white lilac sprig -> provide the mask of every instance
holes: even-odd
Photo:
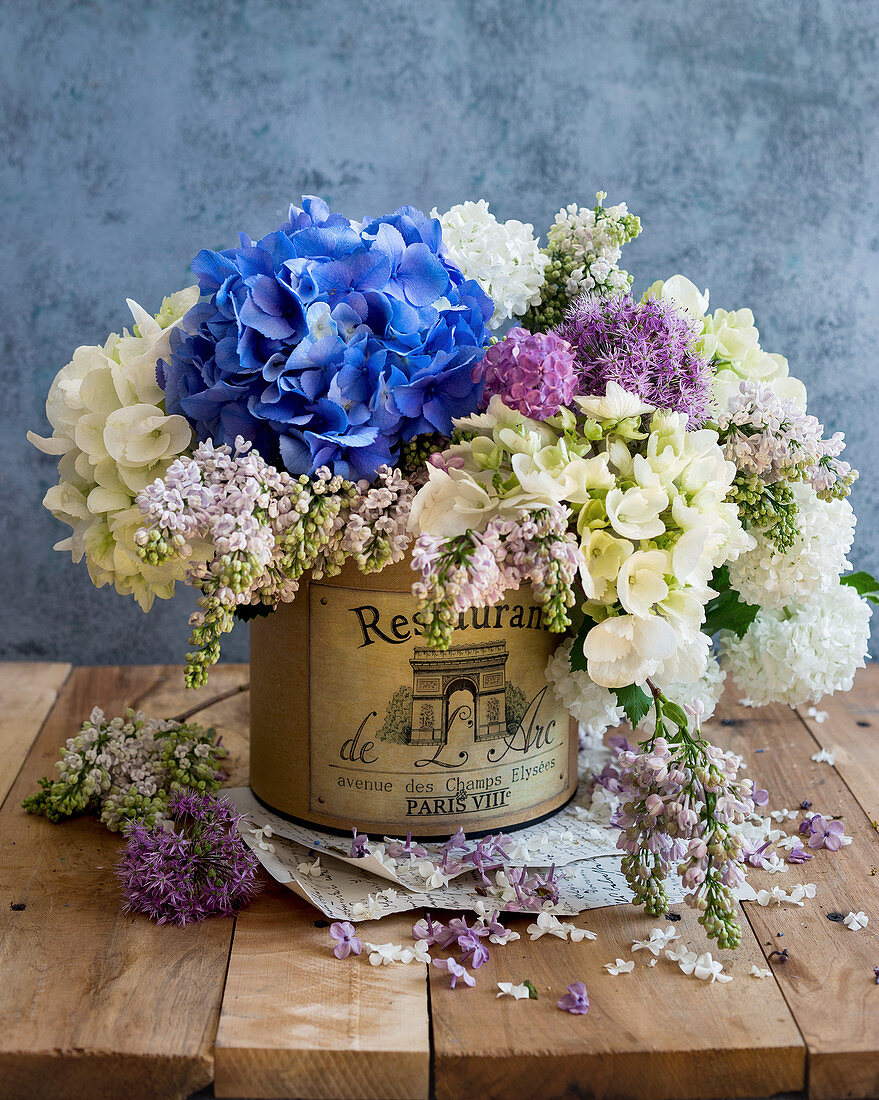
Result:
[[[524,314],[522,325],[532,332],[545,331],[561,323],[571,302],[583,294],[605,294],[625,292],[631,287],[632,278],[618,266],[623,246],[638,236],[641,230],[640,218],[629,213],[625,203],[610,207],[603,206],[606,192],[597,192],[595,208],[578,207],[575,203],[560,209],[548,232],[546,252],[549,261],[544,270],[539,305],[533,306]]]
[[[413,569],[422,577],[413,587],[413,593],[419,601],[427,643],[437,649],[448,649],[452,633],[462,614],[472,609],[492,606],[500,602],[506,593],[530,582],[535,602],[543,608],[543,623],[550,632],[564,632],[571,622],[568,610],[575,602],[573,587],[579,560],[574,535],[567,530],[570,513],[563,505],[519,512],[516,519],[494,518],[481,533],[475,529],[447,539],[422,533],[417,539],[412,560]]]
[[[858,475],[848,463],[838,459],[845,446],[843,433],[837,432],[829,439],[823,439],[823,427],[815,417],[806,414],[791,400],[783,400],[769,387],[744,380],[736,394],[732,395],[718,419],[721,439],[726,456],[735,463],[739,471],[756,477],[766,484],[797,481],[806,481],[824,501],[848,496]]]
[[[40,791],[24,800],[22,807],[30,813],[42,815],[55,822],[83,813],[96,813],[110,831],[120,831],[128,820],[135,820],[148,827],[170,821],[168,804],[175,791],[187,789],[205,793],[216,792],[225,776],[221,764],[228,751],[216,741],[216,731],[193,724],[147,717],[143,712],[128,709],[123,716],[107,719],[102,709],[96,706],[75,736],[67,740],[56,766],[57,778],[41,778]]]
[[[751,780],[738,777],[742,760],[706,742],[700,734],[700,707],[693,707],[693,733],[686,713],[654,688],[655,732],[638,750],[624,750],[618,754],[622,807],[614,822],[622,831],[616,844],[625,852],[621,865],[638,904],[643,904],[650,915],[657,917],[668,910],[668,895],[663,883],[675,865],[687,893],[686,903],[700,912],[699,921],[721,947],[737,947],[742,937],[732,890],[746,881],[743,866],[745,846],[741,826],[754,809]]]

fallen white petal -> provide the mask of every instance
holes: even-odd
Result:
[[[604,964],[604,968],[612,975],[616,976],[622,973],[628,973],[634,970],[634,961],[625,961],[617,957],[614,963]]]
[[[826,762],[833,767],[835,763],[835,756],[822,748],[819,752],[811,756],[811,760],[815,762]]]
[[[527,999],[531,996],[528,988],[524,983],[518,985],[508,982],[498,982],[497,984],[499,991],[496,998],[506,995],[512,996],[516,1000],[523,999]]]

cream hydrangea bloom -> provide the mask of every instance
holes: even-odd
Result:
[[[548,255],[541,252],[531,224],[510,220],[502,223],[491,213],[485,200],[458,204],[440,216],[435,208],[430,215],[439,219],[442,229],[443,243],[450,260],[457,265],[468,279],[474,279],[493,301],[496,308],[488,326],[495,330],[513,317],[523,316],[529,307],[540,304],[545,269],[549,261]]]
[[[725,408],[729,397],[738,392],[741,381],[753,381],[770,387],[783,399],[790,399],[804,411],[806,407],[806,390],[802,382],[790,375],[787,361],[782,355],[764,352],[759,343],[759,334],[751,309],[728,310],[720,309],[708,315],[708,290],[701,294],[690,280],[681,275],[674,275],[670,279],[653,283],[645,295],[671,301],[684,309],[697,325],[697,348],[708,360],[715,360],[715,373],[712,384],[714,398],[719,408]]]
[[[162,477],[173,460],[188,449],[193,435],[185,417],[165,415],[162,392],[155,377],[158,360],[169,357],[171,332],[199,297],[198,286],[191,286],[165,299],[158,314],[152,316],[131,300],[127,301],[135,323],[133,330],[111,335],[103,346],[78,347],[69,363],[58,372],[48,395],[45,412],[54,432],[47,439],[29,431],[28,440],[45,453],[59,456],[59,482],[47,491],[43,504],[58,519],[72,528],[72,535],[57,544],[56,549],[69,551],[76,563],[84,557],[94,585],[113,584],[120,593],[132,595],[145,611],[157,596],[170,599],[176,579],[182,579],[185,567],[179,559],[161,567],[149,566],[138,558],[133,535],[144,519],[135,505],[136,494],[154,479]]]

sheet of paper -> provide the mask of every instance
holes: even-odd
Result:
[[[482,908],[510,912],[519,911],[501,898],[488,893],[473,872],[462,875],[444,888],[411,890],[387,885],[387,879],[370,873],[363,860],[342,862],[326,851],[318,855],[307,846],[279,835],[268,838],[255,835],[246,823],[242,823],[242,836],[271,875],[313,904],[331,919],[357,921],[376,919],[388,914],[426,908],[440,910],[478,911]],[[559,900],[551,910],[560,915],[573,915],[592,908],[631,903],[632,895],[620,870],[619,856],[595,856],[566,866],[559,881]],[[672,904],[682,900],[682,893],[676,881],[669,884]]]
[[[551,818],[540,823],[508,834],[506,865],[540,868],[561,867],[590,858],[615,854],[617,830],[611,828],[591,811],[589,792],[582,786],[574,801]],[[442,859],[441,844],[413,840],[413,845],[427,853],[421,857],[394,859],[387,854],[387,843],[369,842],[370,854],[357,858],[350,857],[351,841],[293,823],[263,807],[248,787],[224,790],[223,794],[235,802],[240,811],[248,814],[256,829],[269,828],[271,837],[282,837],[319,853],[326,853],[358,870],[376,875],[411,890],[428,890],[429,867],[422,873],[418,868],[425,863],[436,865]],[[451,873],[452,880],[466,873],[466,869]]]

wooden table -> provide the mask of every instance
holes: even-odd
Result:
[[[76,668],[58,664],[6,664],[0,675],[0,1098],[183,1098],[213,1081],[216,1097],[383,1098],[636,1097],[744,1097],[803,1090],[813,1098],[879,1097],[879,991],[872,969],[879,964],[879,668],[860,674],[852,693],[823,703],[825,722],[780,706],[748,711],[729,690],[711,734],[745,756],[751,774],[772,792],[772,807],[795,807],[806,797],[826,814],[841,814],[854,844],[772,880],[764,871],[751,874],[755,886],[816,882],[819,894],[803,908],[744,905],[744,940],[739,952],[717,952],[735,981],[715,986],[686,977],[665,960],[650,970],[640,952],[634,973],[611,977],[602,969],[657,922],[628,907],[594,911],[585,918],[599,939],[573,944],[547,937],[495,950],[475,989],[449,990],[447,976],[417,964],[371,968],[365,959],[334,960],[321,915],[274,882],[236,921],[215,920],[181,929],[122,914],[113,871],[121,841],[88,818],[57,825],[24,814],[19,804],[51,770],[60,746],[97,703],[113,715],[132,705],[158,717],[191,714],[220,730],[231,752],[231,785],[246,782],[248,709],[246,666],[221,666],[198,694],[183,691],[179,667]],[[593,1005],[587,1017],[569,1016],[554,1006],[568,981],[586,982]],[[496,1000],[496,982],[529,980],[539,989],[539,1001]],[[412,915],[387,918],[363,937],[400,942],[411,926]],[[827,913],[866,910],[871,924],[857,933],[827,919]],[[779,947],[789,950],[788,963],[771,962],[774,977],[758,981],[748,973]],[[707,942],[688,909],[681,907],[684,940],[704,951]],[[836,755],[836,768],[810,760],[820,745]]]

